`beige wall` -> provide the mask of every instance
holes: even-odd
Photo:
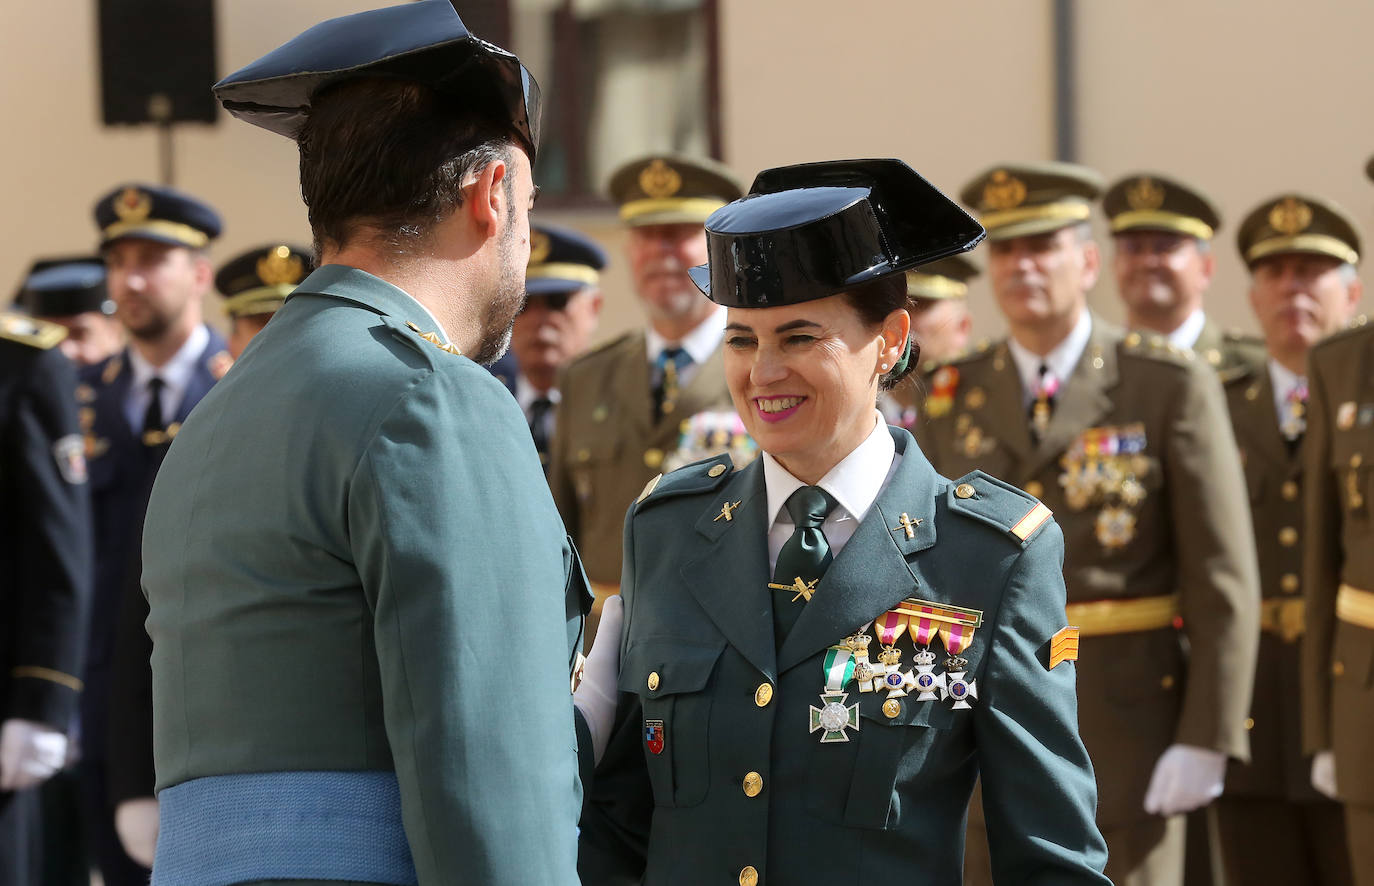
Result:
[[[1232,223],[1221,234],[1219,275],[1211,310],[1226,323],[1253,330],[1232,238],[1234,221],[1267,194],[1290,186],[1336,198],[1374,234],[1374,187],[1361,175],[1364,161],[1374,148],[1374,117],[1361,111],[1374,71],[1367,35],[1374,26],[1374,5],[1338,0],[1312,0],[1300,7],[1278,0],[1133,0],[1126,2],[1079,1],[1080,156],[1109,176],[1149,167],[1190,180],[1212,193]],[[776,163],[858,156],[899,156],[950,192],[983,167],[1000,161],[1047,159],[1053,154],[1050,0],[988,0],[972,3],[900,0],[722,0],[722,115],[727,160],[746,178]],[[101,127],[93,2],[0,3],[6,50],[0,57],[0,101],[9,125],[0,160],[8,211],[0,214],[0,287],[16,279],[34,255],[90,248],[95,238],[89,212],[94,198],[125,179],[152,179],[158,173],[155,137],[150,131]],[[227,218],[226,234],[213,250],[216,260],[265,240],[309,238],[297,186],[294,148],[288,141],[225,117],[215,127],[187,126],[176,135],[179,185],[215,203]],[[232,71],[322,18],[373,6],[364,0],[220,0],[220,69]],[[621,266],[608,274],[603,337],[640,321]],[[551,221],[575,224],[604,239],[616,260],[622,255],[622,238],[611,211],[543,214]],[[979,327],[989,335],[1001,329],[984,288],[976,285],[972,298]],[[1110,284],[1102,284],[1093,300],[1111,316],[1119,316]]]

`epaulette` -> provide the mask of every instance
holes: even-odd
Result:
[[[599,358],[619,347],[623,346],[638,333],[634,330],[631,330],[587,350],[580,354],[569,363],[568,368],[582,365],[589,362],[594,362]]]
[[[0,338],[13,341],[43,350],[48,350],[60,343],[68,334],[66,328],[58,324],[40,320],[18,314],[5,312],[0,314]]]
[[[951,510],[982,522],[1006,533],[1022,547],[1026,546],[1044,526],[1051,522],[1052,513],[1048,507],[1026,492],[980,471],[975,470],[951,484],[947,493],[948,504]]]
[[[1249,360],[1237,362],[1231,365],[1219,367],[1217,371],[1217,375],[1224,387],[1248,382],[1264,368],[1263,363]]]
[[[461,356],[462,352],[456,346],[444,342],[435,332],[423,330],[414,323],[404,321],[389,315],[381,317],[384,323],[396,338],[404,342],[430,360],[431,366],[435,365],[433,357],[440,351],[456,356]]]
[[[1343,328],[1326,336],[1312,346],[1312,351],[1323,350],[1334,343],[1371,334],[1369,326],[1369,320],[1366,315],[1362,314],[1355,317]]]
[[[682,495],[713,491],[726,482],[733,470],[733,462],[728,454],[721,454],[682,467],[666,474],[660,474],[649,481],[636,500],[636,512],[655,502]]]
[[[1196,357],[1192,349],[1175,345],[1169,342],[1165,336],[1131,330],[1122,340],[1120,346],[1122,353],[1154,359],[1167,363],[1182,365],[1194,361]]]

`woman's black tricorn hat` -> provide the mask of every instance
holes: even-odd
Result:
[[[292,40],[214,85],[214,95],[233,116],[295,139],[304,124],[313,98],[329,86],[359,77],[392,77],[423,83],[460,103],[464,110],[508,123],[534,162],[539,142],[540,91],[535,79],[515,55],[468,32],[451,0],[423,0],[331,19],[314,26]]]
[[[748,195],[721,208],[706,220],[709,264],[689,269],[693,281],[712,301],[728,307],[760,308],[799,303],[830,296],[869,282],[972,249],[985,235],[983,227],[959,206],[902,161],[895,159],[868,159],[801,164],[764,170],[755,179]]]

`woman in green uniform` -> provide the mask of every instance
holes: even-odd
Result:
[[[975,778],[981,773],[994,866],[1001,883],[1104,883],[1105,847],[1094,823],[1096,784],[1077,731],[1074,680],[1077,634],[1065,624],[1061,536],[1047,509],[1032,497],[980,472],[952,481],[937,475],[907,431],[886,426],[874,406],[878,390],[899,381],[917,360],[906,308],[905,270],[970,248],[983,237],[979,225],[900,160],[866,160],[788,166],[759,174],[749,195],[717,211],[707,222],[711,263],[692,274],[708,298],[729,308],[724,357],[733,402],[763,455],[739,472],[724,457],[699,462],[652,481],[627,516],[618,702],[582,820],[580,871],[584,883],[705,884],[959,883],[965,813]]]

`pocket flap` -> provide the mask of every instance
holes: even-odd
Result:
[[[706,643],[678,638],[650,637],[633,641],[622,659],[618,686],[621,691],[635,693],[645,698],[653,698],[700,691],[704,688],[725,646],[725,641]]]
[[[917,701],[917,693],[890,700],[897,702],[896,715],[891,717],[884,708],[888,700],[885,692],[863,693],[859,700],[859,711],[861,718],[876,725],[892,727],[903,726],[916,726],[949,729],[953,715],[957,713],[951,708],[952,702],[945,700]]]

